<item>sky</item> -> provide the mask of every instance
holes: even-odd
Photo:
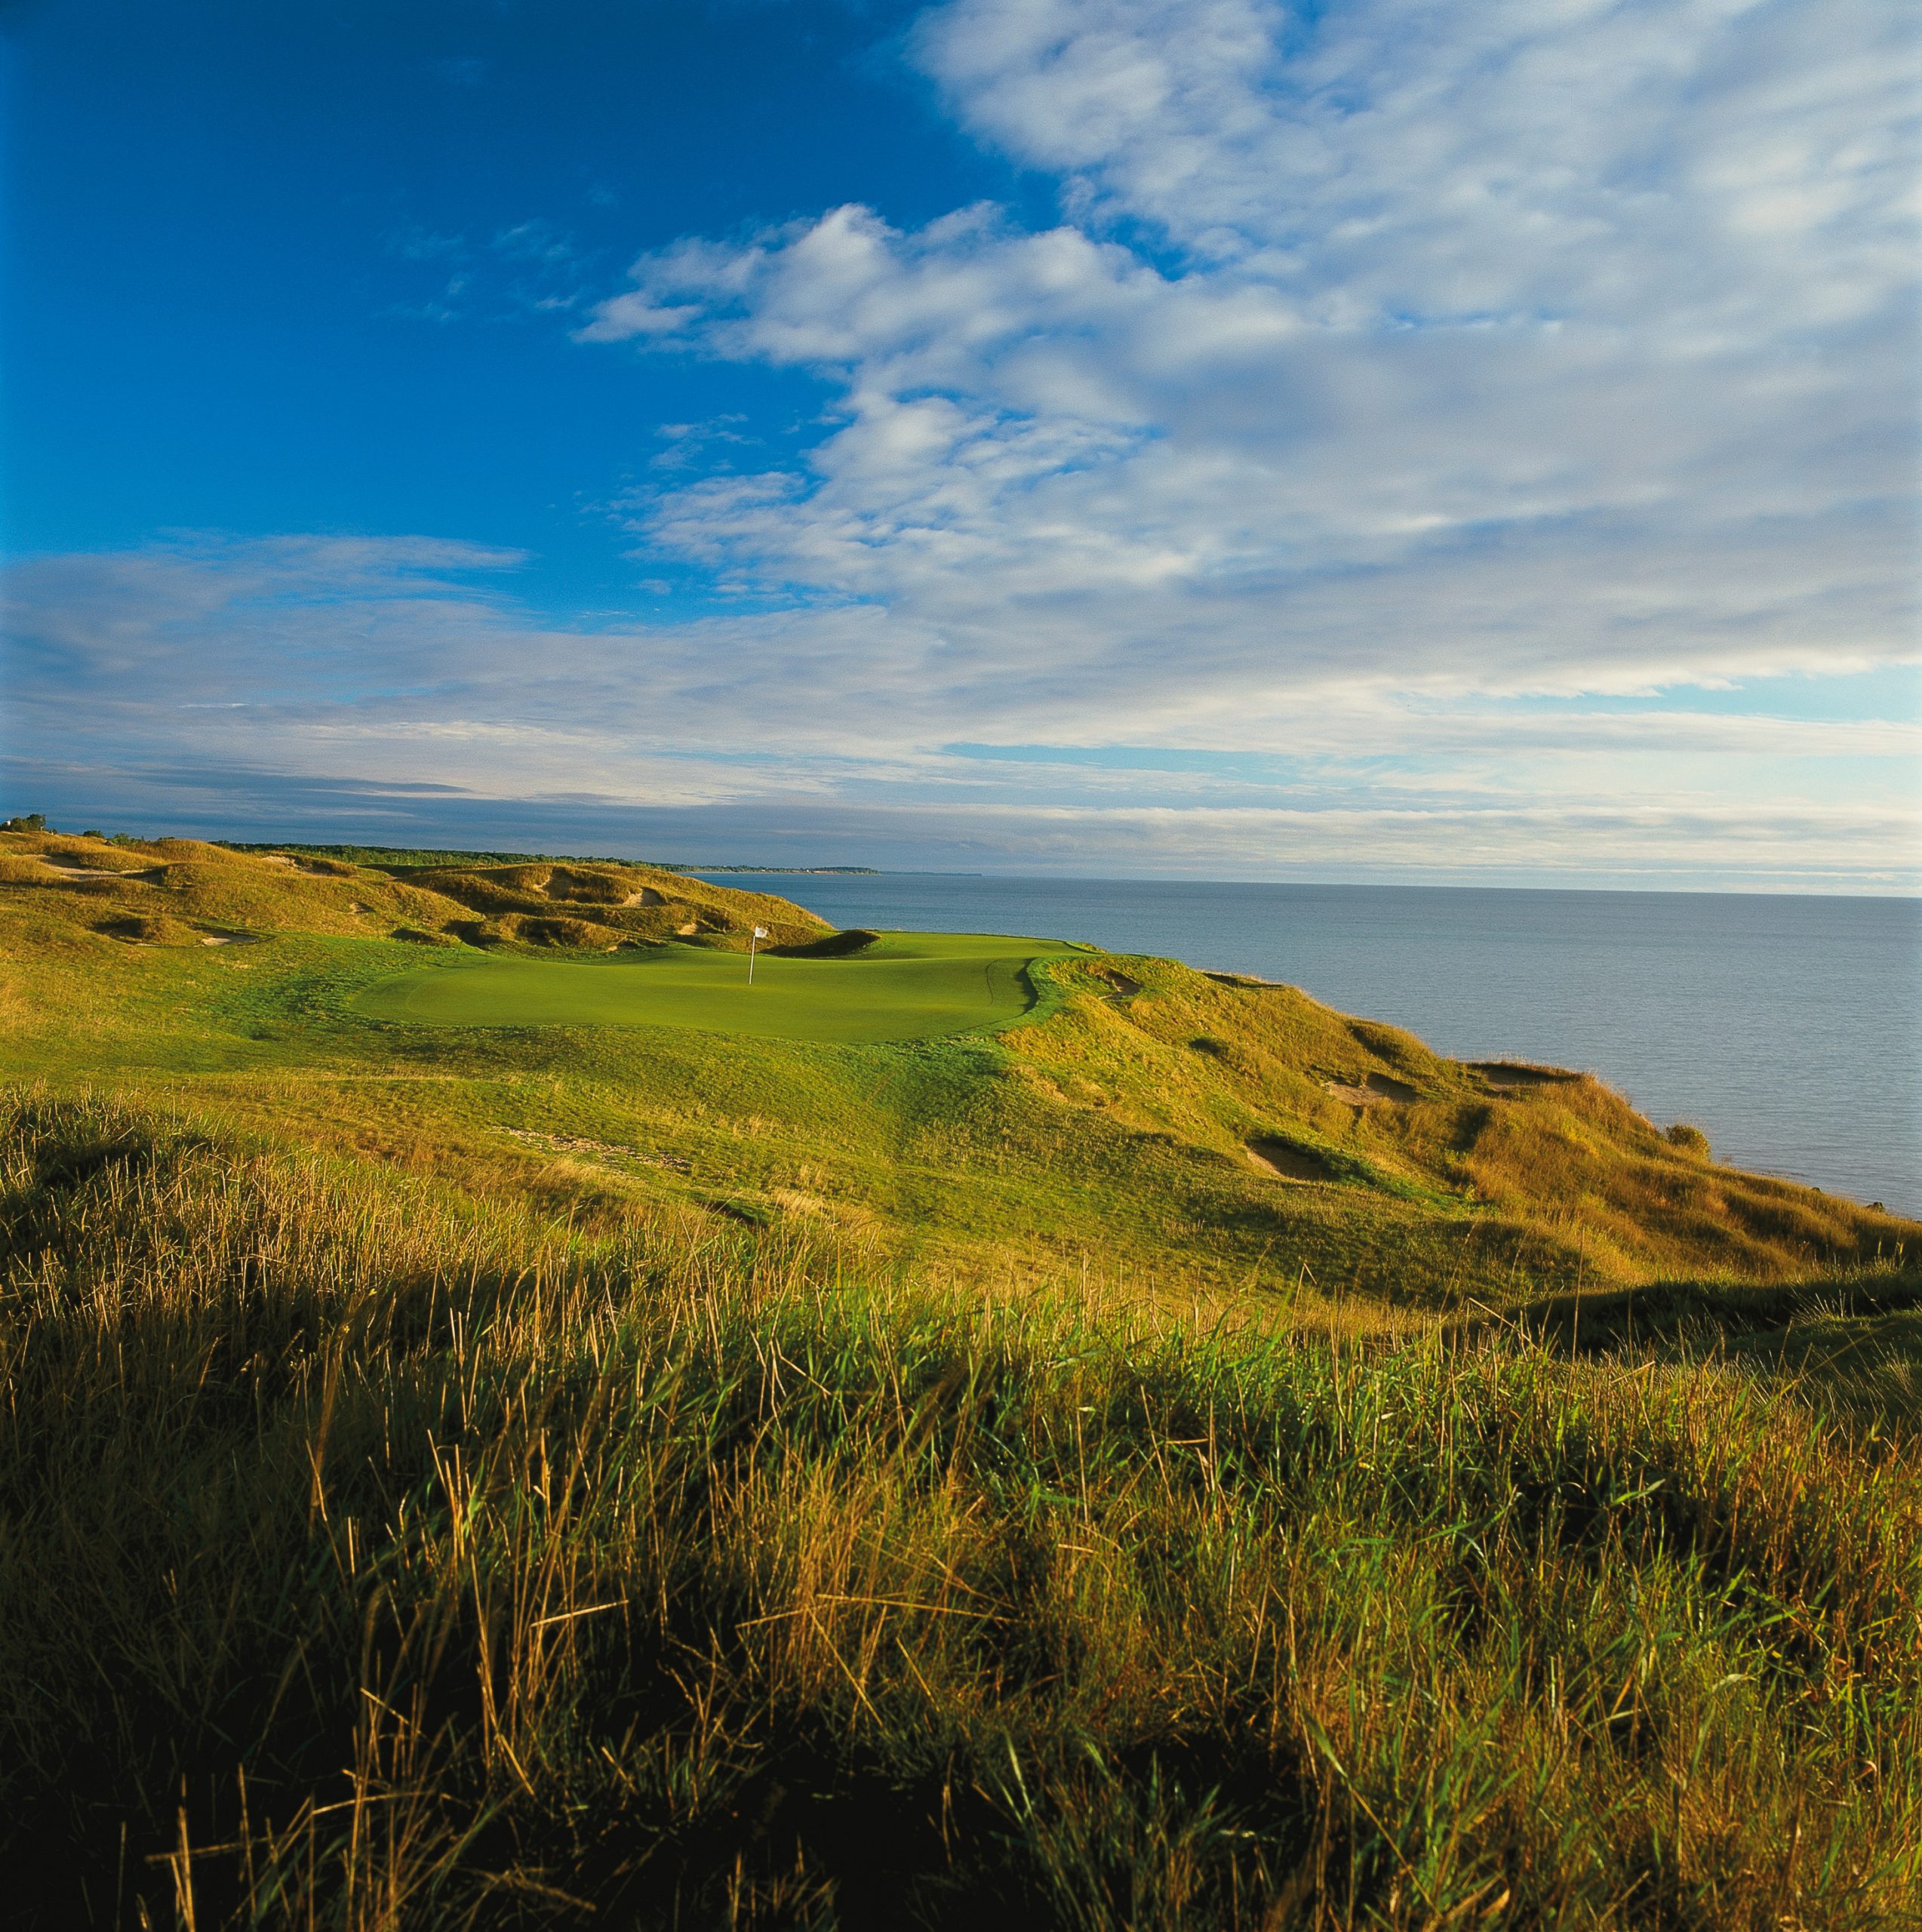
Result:
[[[1917,628],[1917,43],[1899,0],[954,0],[924,8],[856,0],[16,0],[0,7],[0,525],[7,584],[3,808],[78,829],[617,853],[675,860],[1047,873],[1880,893],[1922,891],[1922,651]]]

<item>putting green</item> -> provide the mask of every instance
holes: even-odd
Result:
[[[466,954],[426,964],[364,989],[349,1003],[361,1015],[389,1022],[441,1026],[657,1026],[764,1037],[850,1041],[913,1039],[992,1028],[1020,1017],[1036,1001],[1027,968],[1035,959],[1073,950],[1063,943],[997,936],[884,933],[857,953],[836,958],[761,955],[749,986],[745,955],[675,945],[594,960]]]

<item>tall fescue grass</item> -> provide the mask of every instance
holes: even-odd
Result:
[[[1342,1347],[918,1295],[825,1239],[690,1222],[595,1241],[392,1178],[255,1149],[105,1104],[26,1100],[1,1122],[0,1825],[11,1909],[40,1924],[355,1928],[509,1927],[1860,1927],[1912,1924],[1922,1869],[1922,1479],[1901,1445],[1841,1433],[1730,1371],[1570,1363],[1516,1344]]]

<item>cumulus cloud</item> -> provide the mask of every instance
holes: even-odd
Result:
[[[735,245],[692,239],[646,257],[582,332],[595,342],[670,336],[710,355],[807,368],[837,386],[841,421],[801,467],[693,484],[636,501],[638,535],[762,589],[882,604],[992,681],[1041,657],[1059,674],[1062,730],[1086,730],[1116,681],[1181,730],[1269,710],[1272,696],[1353,677],[1449,689],[1625,690],[1913,657],[1912,131],[1894,21],[1868,4],[1432,6],[1356,0],[1307,23],[1251,0],[961,0],[923,23],[917,54],[964,122],[1025,162],[1060,174],[1069,222],[1035,234],[977,207],[906,233],[852,206]]]
[[[1037,229],[983,205],[909,229],[853,205],[730,239],[690,237],[642,256],[623,287],[577,309],[583,353],[684,354],[807,371],[829,397],[821,432],[800,458],[772,460],[760,424],[675,426],[619,510],[650,580],[669,562],[715,591],[714,616],[668,623],[556,622],[517,598],[512,555],[412,541],[189,542],[40,565],[22,581],[20,700],[48,728],[87,737],[88,769],[139,767],[174,736],[211,770],[369,784],[395,771],[470,799],[573,800],[580,811],[706,814],[671,823],[870,836],[878,854],[1143,869],[1396,870],[1912,884],[1922,871],[1914,716],[1798,716],[1807,684],[1915,661],[1914,118],[1895,12],[1875,0],[1341,0],[1310,15],[1250,0],[956,0],[924,18],[910,46],[936,97],[974,136],[1059,182],[1059,218]],[[561,245],[534,222],[495,238],[494,253],[543,263]],[[1691,693],[1758,685],[1767,695],[1712,707]]]

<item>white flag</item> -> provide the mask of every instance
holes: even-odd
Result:
[[[756,940],[769,936],[768,929],[756,924],[753,929],[753,936]]]

